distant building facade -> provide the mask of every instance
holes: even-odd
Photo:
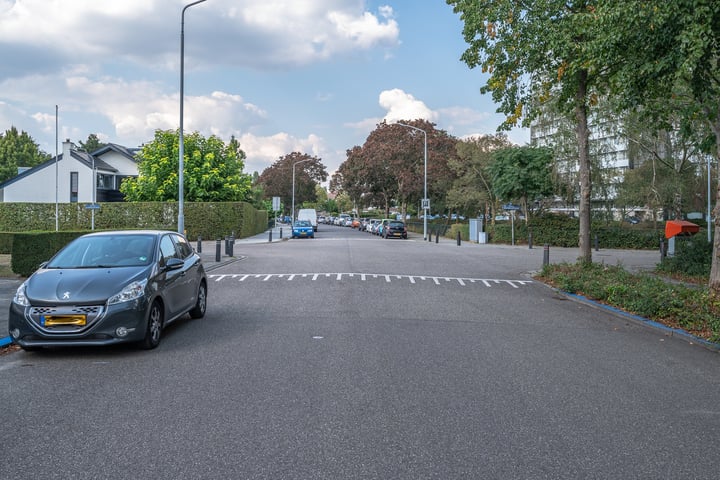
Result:
[[[138,167],[135,155],[140,149],[131,149],[115,144],[109,144],[92,153],[78,150],[72,142],[65,140],[61,155],[32,168],[23,171],[16,176],[0,185],[0,201],[5,202],[34,203],[82,203],[123,201],[123,196],[119,189],[123,179],[138,176]]]

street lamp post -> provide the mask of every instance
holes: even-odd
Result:
[[[295,224],[294,223],[295,216],[295,165],[306,162],[312,160],[311,158],[306,158],[308,159],[301,160],[293,163],[292,168],[292,202],[291,221],[291,225]]]
[[[181,18],[180,74],[180,111],[179,134],[179,156],[178,179],[178,232],[184,235],[184,142],[183,128],[184,96],[184,19],[185,11],[190,7],[203,2],[207,0],[198,0],[184,6],[182,11]]]
[[[398,122],[396,123],[399,125],[404,126],[409,128],[423,133],[424,137],[424,197],[421,206],[423,209],[423,236],[424,240],[427,240],[427,219],[429,207],[429,203],[427,189],[427,135],[426,131],[420,128],[410,125]]]

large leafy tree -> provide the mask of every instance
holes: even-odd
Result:
[[[553,192],[552,173],[552,151],[548,148],[537,148],[525,146],[506,148],[493,152],[493,161],[489,168],[492,178],[492,187],[495,194],[500,200],[507,201],[519,200],[527,221],[529,214],[528,204],[537,198],[549,195]]]
[[[620,0],[599,0],[596,15],[602,28],[611,29],[613,34],[595,43],[591,52],[598,64],[613,64],[618,66],[612,77],[613,93],[623,100],[626,108],[646,108],[663,100],[680,96],[687,101],[680,111],[685,119],[685,127],[699,120],[703,122],[712,133],[714,144],[710,150],[720,161],[720,51],[720,3],[716,0],[677,0],[662,2],[627,2]],[[713,255],[709,286],[715,296],[720,296],[720,183],[717,184],[716,195]]]
[[[0,134],[0,183],[8,180],[18,175],[18,167],[33,167],[41,163],[50,159],[50,155],[40,150],[38,144],[33,140],[31,136],[24,131],[18,132],[17,128],[13,126],[3,134]]]
[[[406,213],[408,206],[420,201],[424,193],[425,167],[425,139],[427,136],[427,166],[428,196],[436,200],[444,200],[445,193],[450,187],[455,176],[448,166],[448,160],[456,156],[456,139],[428,121],[416,119],[416,120],[400,122],[417,128],[413,129],[399,124],[389,124],[384,121],[368,136],[362,147],[355,147],[348,151],[348,159],[340,166],[339,175],[334,184],[352,197],[362,196],[365,203],[384,207],[387,215],[392,204],[398,204],[402,213]]]
[[[184,197],[185,201],[206,202],[235,201],[251,200],[251,177],[243,172],[244,166],[244,154],[235,141],[227,145],[215,135],[205,138],[197,132],[184,136]],[[138,156],[139,177],[130,178],[123,182],[121,189],[128,201],[176,201],[178,197],[179,137],[178,131],[168,131],[157,130],[153,141],[144,146]]]
[[[500,129],[509,129],[521,122],[526,125],[539,114],[544,103],[553,98],[559,110],[575,120],[578,157],[579,201],[579,262],[590,262],[592,258],[590,235],[590,205],[592,188],[588,120],[589,109],[598,95],[604,93],[605,69],[597,69],[588,60],[587,45],[597,37],[611,35],[614,30],[606,31],[599,29],[594,13],[597,0],[531,0],[524,2],[513,0],[478,1],[474,0],[446,0],[461,17],[464,23],[463,34],[469,47],[460,58],[471,68],[479,66],[488,74],[488,81],[481,89],[482,93],[491,93],[498,106],[498,111],[507,115],[505,121],[500,125]]]
[[[287,212],[292,206],[293,180],[293,167],[294,165],[295,181],[294,187],[295,193],[295,203],[296,207],[306,202],[313,202],[317,201],[316,187],[319,183],[327,180],[328,173],[320,158],[299,152],[293,152],[280,158],[269,167],[264,170],[258,178],[257,184],[262,184],[266,197],[279,196]]]
[[[496,201],[492,186],[492,176],[489,169],[493,159],[492,155],[496,150],[513,146],[505,134],[479,136],[457,142],[457,156],[448,160],[448,168],[454,172],[456,178],[452,187],[447,191],[446,203],[449,207],[463,214],[469,215],[480,214],[490,214],[490,209],[495,207]]]

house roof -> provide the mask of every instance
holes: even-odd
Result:
[[[92,168],[94,159],[96,169],[112,172],[117,172],[117,169],[98,157],[110,151],[116,152],[137,163],[136,153],[141,150],[138,148],[128,148],[115,144],[111,143],[95,151],[91,154],[84,151],[80,151],[72,149],[70,151],[71,157],[81,162],[88,168]],[[56,159],[54,157],[46,161],[21,173],[18,175],[0,184],[0,190],[49,166],[55,165]],[[63,160],[63,154],[57,155],[58,161]]]

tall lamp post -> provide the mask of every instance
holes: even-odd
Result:
[[[426,131],[420,128],[410,125],[398,122],[396,124],[418,131],[423,133],[424,137],[424,197],[421,204],[423,211],[423,236],[424,240],[427,240],[427,221],[428,211],[430,208],[427,190],[427,135]]]
[[[203,2],[207,0],[198,0],[184,6],[182,11],[181,18],[180,74],[180,111],[179,134],[179,156],[178,179],[178,232],[184,235],[184,142],[183,128],[184,96],[184,19],[185,11],[190,7]]]
[[[311,158],[306,158],[308,159],[301,160],[293,163],[292,168],[292,202],[291,221],[291,225],[295,224],[294,223],[295,216],[295,165],[306,162],[312,160]]]

